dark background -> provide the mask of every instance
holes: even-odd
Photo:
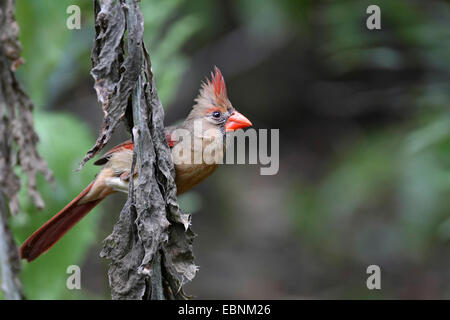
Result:
[[[202,82],[216,64],[223,71],[232,104],[250,119],[256,129],[280,129],[280,170],[276,176],[260,176],[259,165],[224,165],[201,185],[180,198],[182,207],[193,214],[193,229],[198,235],[194,247],[199,271],[193,282],[186,286],[186,292],[202,299],[395,298],[450,299],[450,202],[450,114],[449,110],[450,48],[450,4],[446,1],[348,1],[242,0],[230,1],[144,0],[142,6],[145,22],[145,41],[152,57],[159,93],[166,111],[166,125],[187,116]],[[96,170],[90,162],[81,173],[73,172],[83,155],[94,143],[102,118],[89,73],[93,30],[92,2],[86,1],[17,0],[17,14],[26,64],[19,70],[20,78],[36,105],[35,120],[41,139],[40,147],[56,176],[56,185],[52,187],[40,182],[47,209],[39,213],[23,195],[23,212],[12,220],[18,243],[73,198],[94,176]],[[107,262],[98,256],[102,240],[110,233],[126,195],[114,195],[107,200],[49,252],[32,264],[25,264],[22,280],[29,298],[86,299],[108,299]],[[69,291],[65,286],[67,265],[80,265],[82,274],[82,290]],[[381,290],[368,291],[366,268],[373,264],[380,266],[382,274]],[[80,30],[68,30],[66,8],[73,3],[81,7],[82,25]],[[372,3],[381,7],[381,30],[368,30],[366,9]],[[129,137],[123,128],[115,133],[109,147]]]

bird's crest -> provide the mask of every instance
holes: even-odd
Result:
[[[214,69],[211,73],[211,79],[207,78],[206,81],[202,83],[202,88],[201,93],[206,96],[214,98],[217,100],[227,99],[227,92],[224,78],[220,70],[215,66]]]
[[[211,73],[211,79],[207,78],[205,82],[202,82],[200,93],[196,99],[197,104],[193,107],[200,112],[210,112],[211,108],[218,108],[224,111],[232,107],[227,96],[227,92],[224,78],[220,70],[215,66],[214,69]]]
[[[213,88],[215,96],[218,97],[226,97],[227,95],[225,82],[222,74],[220,70],[216,67],[214,67],[214,71],[212,72],[211,73],[211,80],[207,79],[207,85]]]

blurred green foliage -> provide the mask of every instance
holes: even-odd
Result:
[[[18,0],[16,4],[16,18],[20,27],[20,40],[23,48],[22,55],[26,62],[19,70],[21,81],[25,85],[35,104],[39,108],[46,106],[65,88],[88,72],[90,67],[89,52],[93,39],[93,18],[92,1],[79,1],[63,0],[59,1],[45,0],[34,1]],[[66,26],[66,20],[69,15],[66,12],[67,7],[74,4],[80,5],[82,21],[82,28],[78,30],[68,30]]]
[[[188,58],[183,55],[180,49],[193,34],[199,30],[202,25],[201,21],[198,16],[193,13],[181,16],[173,22],[172,20],[180,7],[188,5],[188,0],[175,0],[171,1],[157,0],[152,1],[143,1],[141,4],[142,13],[145,18],[144,29],[145,27],[144,39],[148,49],[150,50],[152,61],[152,66],[157,76],[158,94],[162,102],[165,107],[175,97],[174,93],[182,79],[181,76],[186,69],[188,64]],[[172,21],[169,28],[168,21]]]
[[[407,1],[378,1],[382,16],[382,32],[362,31],[361,27],[365,22],[362,14],[371,1],[357,1],[331,2],[321,5],[319,24],[326,40],[320,43],[318,54],[328,73],[337,78],[367,70],[399,70],[403,68],[418,68],[425,74],[421,80],[406,84],[407,80],[397,83],[407,86],[407,90],[398,89],[398,101],[389,101],[393,107],[399,100],[408,104],[407,115],[401,123],[373,128],[352,143],[339,150],[319,180],[312,182],[305,181],[297,183],[291,196],[290,214],[295,223],[300,238],[333,264],[355,265],[383,264],[393,269],[404,268],[408,264],[425,268],[438,262],[443,248],[447,247],[450,239],[450,156],[450,86],[447,81],[450,75],[450,5],[442,1],[431,2]],[[391,291],[383,291],[384,297],[394,297],[396,288]]]
[[[403,128],[387,129],[370,137],[366,137],[343,152],[317,186],[299,186],[304,191],[295,195],[293,215],[301,235],[317,249],[342,260],[357,259],[363,262],[372,259],[383,260],[397,256],[405,256],[413,262],[426,258],[435,245],[449,241],[449,219],[448,210],[450,203],[450,178],[448,154],[450,145],[450,118],[440,118],[426,124],[422,127],[405,133]],[[373,237],[381,232],[384,236],[379,238]]]

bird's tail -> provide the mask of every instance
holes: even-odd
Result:
[[[23,243],[20,249],[21,258],[26,259],[30,262],[48,250],[67,232],[80,220],[92,210],[106,195],[96,199],[89,201],[86,196],[94,185],[93,181],[74,199],[69,204],[37,230]]]

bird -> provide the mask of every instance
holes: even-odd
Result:
[[[165,127],[166,140],[170,148],[175,169],[175,181],[178,195],[185,193],[198,184],[214,172],[220,161],[206,161],[204,152],[208,147],[215,146],[211,150],[217,150],[225,146],[229,133],[252,126],[251,122],[234,108],[228,97],[224,78],[219,68],[215,67],[211,73],[211,78],[201,83],[200,90],[193,106],[186,119],[178,125]],[[92,182],[76,197],[60,211],[27,238],[20,248],[20,257],[30,262],[46,252],[78,222],[106,197],[116,192],[128,192],[133,154],[133,142],[129,140],[114,147],[98,159],[94,164],[103,166]],[[183,139],[176,138],[180,133],[189,134],[187,139],[183,134]],[[219,157],[224,155],[218,152],[209,155]],[[132,176],[135,180],[139,173]],[[194,159],[200,159],[200,161],[191,161]]]

